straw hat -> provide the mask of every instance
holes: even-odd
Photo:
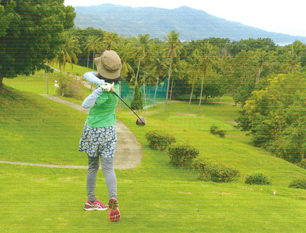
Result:
[[[94,59],[97,69],[98,73],[103,77],[109,79],[116,79],[120,77],[120,73],[122,68],[121,60],[119,56],[115,51],[111,50],[107,50],[103,52],[101,56]]]

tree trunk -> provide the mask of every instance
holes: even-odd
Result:
[[[136,76],[135,85],[137,82],[139,73],[140,67],[141,58],[139,58],[138,66]]]
[[[90,53],[88,53],[87,62],[87,69],[89,66],[89,61]]]
[[[171,87],[170,94],[169,105],[172,99],[172,93],[173,87],[174,77],[173,76],[171,83]]]
[[[188,109],[190,108],[191,103],[194,89],[195,79],[195,77],[193,80],[191,93],[189,102]]]
[[[171,71],[172,65],[172,58],[171,56],[171,60],[168,73],[168,83],[166,97],[165,108],[165,112],[167,112],[168,97],[169,90],[170,84]]]
[[[256,83],[259,83],[261,73],[261,69],[259,67],[257,74]]]
[[[156,98],[158,86],[159,81],[159,77],[157,77],[157,79],[155,91],[154,98],[154,102],[153,102],[155,106],[155,104]]]
[[[94,64],[95,52],[94,50],[93,55],[93,69],[94,71],[95,62]]]
[[[201,102],[202,102],[203,88],[204,81],[205,75],[205,70],[203,73],[203,76],[201,84],[201,90],[199,103],[198,112],[200,111]]]
[[[3,76],[0,75],[0,90],[4,89],[3,88]]]

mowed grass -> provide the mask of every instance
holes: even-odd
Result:
[[[188,104],[183,102],[172,102],[165,113],[163,104],[138,113],[146,118],[147,123],[146,127],[137,127],[135,115],[128,110],[118,110],[117,115],[134,133],[143,147],[145,155],[140,166],[133,169],[116,171],[118,179],[118,195],[122,220],[118,223],[110,223],[106,212],[84,212],[82,208],[86,200],[86,170],[47,168],[0,164],[0,195],[1,207],[0,218],[1,232],[87,232],[106,231],[129,232],[305,232],[306,190],[289,189],[288,185],[293,179],[306,177],[306,171],[271,155],[263,150],[251,146],[248,138],[231,123],[238,115],[239,107],[221,103],[209,103],[202,106],[199,113],[196,102],[188,110]],[[86,155],[78,151],[78,143],[86,115],[68,107],[43,98],[39,95],[6,87],[5,95],[0,94],[0,160],[55,164],[64,164],[87,165]],[[200,156],[235,167],[241,171],[241,178],[234,182],[222,184],[197,180],[195,171],[187,169],[179,169],[171,165],[166,153],[151,150],[145,138],[145,132],[156,129],[172,133],[180,144],[189,144],[200,150]],[[263,171],[273,178],[271,186],[244,185],[244,176],[255,171]],[[100,171],[97,182],[97,196],[102,202],[107,202],[108,197],[102,172]],[[228,131],[225,138],[211,135],[209,131],[212,124]]]

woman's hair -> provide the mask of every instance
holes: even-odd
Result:
[[[121,76],[115,79],[108,79],[102,76],[98,73],[97,72],[97,77],[100,79],[102,79],[106,82],[112,84],[114,82],[116,84],[120,82],[118,81],[123,81],[123,78]]]

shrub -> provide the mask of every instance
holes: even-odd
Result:
[[[219,129],[220,128],[214,125],[212,127],[211,125],[210,132],[215,135],[216,135]]]
[[[210,166],[210,170],[211,180],[215,182],[229,182],[235,180],[239,177],[240,177],[240,172],[233,167],[218,163],[219,164],[213,164]]]
[[[298,165],[302,168],[306,169],[306,159],[303,159]]]
[[[260,172],[256,172],[256,173],[251,174],[247,176],[245,182],[246,184],[250,184],[253,185],[251,184],[264,185],[270,185],[272,184],[271,179],[271,178],[265,174]]]
[[[168,153],[170,157],[172,163],[179,166],[180,167],[185,167],[189,165],[191,165],[192,160],[197,157],[198,157],[199,153],[199,151],[191,146],[187,145],[180,145],[176,146],[173,146],[168,149]]]
[[[59,95],[68,97],[72,97],[78,99],[82,99],[82,86],[81,82],[76,80],[71,77],[67,76],[63,76],[58,79],[58,83],[59,87],[57,88],[56,89],[56,94]]]
[[[198,178],[201,180],[210,180],[214,182],[230,182],[237,179],[239,176],[240,178],[240,172],[233,167],[218,163],[215,164],[210,162],[208,159],[200,159],[195,162],[194,167],[198,172]]]
[[[155,131],[151,131],[147,132],[145,136],[149,143],[150,148],[157,150],[166,150],[168,146],[172,143],[176,142],[174,136],[168,133],[161,131],[153,130]]]
[[[212,127],[211,125],[210,131],[212,134],[217,135],[218,135],[223,138],[225,137],[226,131],[224,130],[219,130],[219,127],[218,127],[214,125]]]
[[[298,179],[293,181],[292,181],[289,186],[289,188],[304,189],[306,189],[306,179]]]
[[[207,159],[201,159],[203,158],[196,160],[193,165],[193,167],[198,173],[198,179],[203,180],[211,180],[210,170],[211,162]]]

